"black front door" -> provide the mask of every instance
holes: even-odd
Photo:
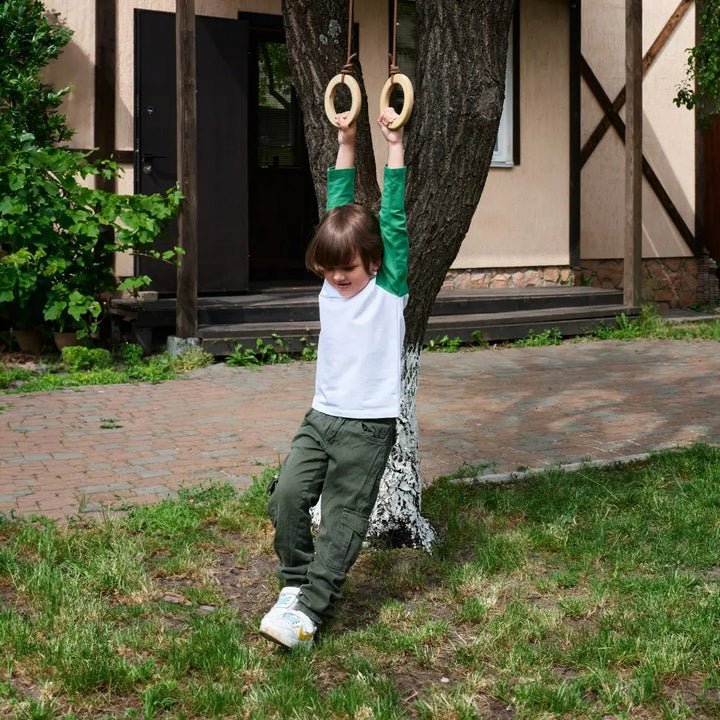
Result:
[[[248,23],[241,20],[197,16],[196,26],[198,169],[198,291],[203,294],[242,292],[248,289],[248,140],[247,131]],[[136,45],[136,192],[147,194],[164,191],[176,183],[176,109],[175,16],[171,13],[137,10],[135,17]],[[147,258],[138,258],[136,271],[154,279],[151,287],[162,293],[175,293],[176,268]],[[173,227],[161,241],[162,250],[177,242],[177,228]]]

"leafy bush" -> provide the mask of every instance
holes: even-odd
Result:
[[[720,0],[706,0],[698,9],[700,13],[699,23],[701,30],[698,43],[695,47],[688,50],[687,71],[686,77],[679,87],[674,102],[678,107],[684,106],[691,110],[696,109],[701,125],[706,128],[710,125],[712,115],[720,112]]]
[[[460,337],[451,338],[447,335],[429,340],[425,350],[432,352],[457,352],[460,348],[462,344],[462,341]]]
[[[286,344],[278,334],[274,333],[271,335],[273,342],[268,344],[261,338],[256,339],[255,348],[243,348],[242,344],[236,345],[235,350],[226,359],[225,364],[229,366],[246,366],[287,363],[294,362]],[[311,359],[313,349],[306,345],[303,351],[303,359]]]
[[[184,353],[172,357],[172,365],[175,371],[180,372],[185,372],[191,370],[208,366],[214,362],[214,357],[210,354],[197,347],[192,347],[187,349]]]
[[[123,196],[88,187],[82,182],[96,176],[106,180],[119,176],[120,168],[115,162],[89,159],[89,153],[79,153],[55,145],[73,136],[64,116],[56,111],[68,89],[54,91],[40,81],[41,69],[60,54],[72,35],[69,29],[47,23],[44,5],[38,0],[6,0],[0,7],[0,108],[0,314],[14,327],[35,327],[49,320],[57,330],[78,330],[81,337],[95,331],[102,314],[102,294],[117,289],[133,291],[150,283],[148,276],[130,277],[118,285],[112,269],[115,252],[139,253],[174,262],[180,251],[176,249],[161,253],[154,249],[154,241],[177,210],[182,195],[174,187],[164,196]]]
[[[562,336],[558,328],[553,328],[544,330],[538,333],[531,329],[527,337],[514,341],[513,345],[520,347],[532,347],[554,345],[559,345],[562,341]]]
[[[124,362],[128,365],[137,365],[143,360],[144,352],[141,346],[137,344],[124,344],[120,350],[120,354]]]
[[[112,364],[112,356],[110,352],[103,348],[90,348],[78,345],[64,347],[61,352],[62,362],[65,367],[72,372],[82,370],[93,370],[107,368]]]

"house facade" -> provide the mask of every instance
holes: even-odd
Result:
[[[504,114],[486,187],[466,238],[444,284],[447,289],[585,284],[621,287],[624,226],[624,0],[519,0],[511,33]],[[200,294],[235,293],[274,285],[311,283],[301,259],[317,215],[298,107],[287,78],[279,0],[196,0],[197,36],[199,230],[198,287]],[[129,193],[162,191],[176,181],[174,0],[46,0],[47,9],[76,32],[70,45],[48,71],[49,83],[73,86],[63,107],[76,131],[73,147],[111,150],[126,170],[116,190]],[[685,74],[686,50],[696,43],[696,14],[693,0],[655,0],[644,3],[643,30],[644,74],[643,300],[680,307],[716,297],[717,223],[708,196],[720,159],[713,143],[696,131],[694,115],[671,102]],[[387,75],[389,8],[387,0],[355,0],[359,52],[372,116]],[[415,39],[414,1],[399,0],[398,65],[412,77]],[[147,271],[161,294],[175,290],[172,271],[122,256],[116,263],[119,277]],[[380,158],[382,136],[374,129],[374,145]]]

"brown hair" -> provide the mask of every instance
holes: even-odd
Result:
[[[322,276],[324,270],[347,266],[357,249],[366,270],[370,275],[372,264],[380,265],[383,257],[383,244],[377,217],[366,208],[356,204],[345,204],[331,209],[323,218],[317,227],[314,236],[307,249],[305,259],[307,269]]]

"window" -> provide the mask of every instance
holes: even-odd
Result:
[[[257,160],[259,167],[296,167],[299,163],[299,126],[300,111],[291,85],[288,55],[284,42],[280,39],[258,39],[255,56],[257,66],[255,71],[257,100],[257,116],[255,126],[255,139],[257,150]]]
[[[514,150],[514,60],[514,48],[516,41],[514,29],[515,20],[510,31],[506,71],[506,90],[503,111],[500,121],[495,147],[491,163],[495,167],[511,167],[515,165]]]
[[[495,167],[513,167],[518,161],[516,130],[517,113],[515,108],[517,96],[515,83],[518,38],[517,31],[518,26],[517,9],[510,31],[508,50],[506,76],[506,90],[504,104],[491,165]],[[416,7],[415,0],[398,0],[397,63],[403,73],[415,84],[416,50]],[[401,106],[401,98],[396,98],[393,92],[392,102]],[[392,7],[390,7],[390,30],[392,33]],[[412,117],[408,128],[411,133]]]

